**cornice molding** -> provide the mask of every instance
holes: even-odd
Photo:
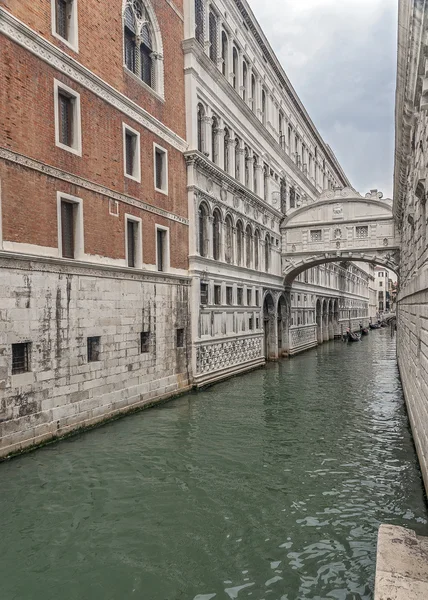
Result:
[[[106,187],[83,178],[61,170],[57,168],[25,156],[4,148],[0,147],[0,159],[22,166],[59,180],[69,183],[98,194],[110,199],[134,206],[140,209],[182,224],[188,226],[190,221],[188,219],[149,204],[143,201],[121,193],[112,190]]]
[[[187,142],[144,109],[96,75],[88,69],[20,21],[0,6],[0,34],[4,35],[30,52],[51,66],[87,89],[124,114],[150,131],[181,152],[187,150]]]

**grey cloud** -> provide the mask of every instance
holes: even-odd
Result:
[[[396,57],[397,6],[395,1],[388,0],[284,0],[250,0],[250,4],[293,85],[325,140],[329,143],[353,185],[362,193],[375,186],[388,196],[392,195],[393,146]]]

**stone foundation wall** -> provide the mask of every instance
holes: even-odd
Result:
[[[428,490],[428,347],[428,293],[426,289],[401,298],[397,318],[397,355],[399,368],[414,440],[426,488]]]
[[[164,275],[147,275],[129,270],[113,268],[100,268],[78,263],[8,258],[2,253],[0,263],[0,457],[80,428],[187,389],[190,384],[190,342],[188,330],[188,279]],[[30,342],[30,357],[29,372],[12,375],[12,344]],[[100,336],[100,354],[97,362],[88,362],[87,338],[91,336]],[[150,332],[148,352],[141,353],[141,332]],[[177,347],[177,329],[184,329],[183,347]]]

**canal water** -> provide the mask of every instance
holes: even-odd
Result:
[[[383,522],[414,528],[418,533],[427,534],[427,510],[395,361],[395,343],[388,330],[374,331],[359,344],[330,343],[310,352],[194,394],[0,465],[0,599],[5,600],[245,600],[355,600],[372,599],[378,525]]]

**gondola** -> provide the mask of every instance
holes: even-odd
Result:
[[[361,326],[360,328],[360,332],[362,336],[368,335],[369,334],[369,330],[368,329]]]
[[[360,334],[354,333],[349,330],[347,332],[347,338],[348,342],[358,342],[362,339],[361,338]]]
[[[376,324],[369,323],[369,328],[373,330],[381,328],[380,327],[380,325],[376,323]]]

